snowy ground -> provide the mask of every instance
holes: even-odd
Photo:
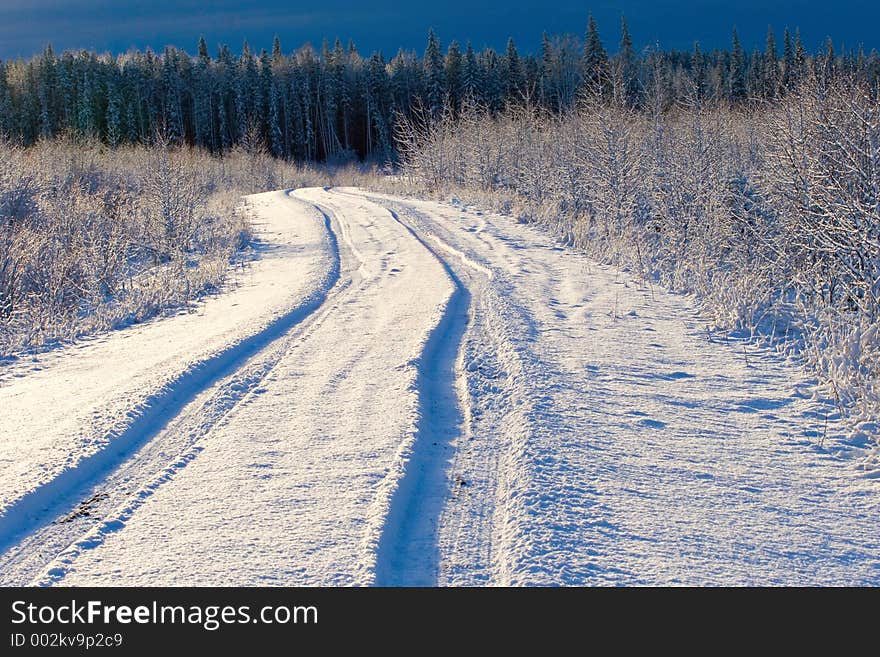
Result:
[[[0,551],[0,583],[73,585],[256,584],[880,584],[879,483],[857,469],[863,446],[848,444],[830,408],[811,398],[811,384],[795,365],[707,330],[687,298],[648,288],[559,246],[535,229],[470,208],[399,199],[347,189],[312,189],[250,197],[264,252],[233,291],[201,303],[197,312],[157,320],[0,370]]]

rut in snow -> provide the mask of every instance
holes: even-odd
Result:
[[[450,486],[465,486],[467,481],[449,481],[449,466],[453,441],[463,432],[464,418],[461,408],[459,350],[467,327],[470,302],[469,292],[446,261],[391,209],[390,215],[397,221],[438,260],[453,283],[454,290],[448,301],[441,318],[427,340],[418,365],[419,416],[416,435],[403,475],[391,498],[388,512],[377,549],[374,584],[378,586],[436,586],[440,556],[436,538],[439,519],[448,499]]]
[[[51,560],[55,553],[53,547],[62,548],[70,542],[68,522],[83,517],[101,518],[101,512],[115,508],[132,490],[127,477],[113,477],[146,445],[166,434],[172,444],[159,446],[148,455],[149,463],[137,463],[136,473],[148,479],[180,462],[184,465],[189,460],[181,457],[210,427],[204,426],[186,436],[183,445],[177,432],[165,430],[188,406],[209,389],[220,384],[218,392],[204,404],[214,420],[212,426],[249,392],[257,387],[283,353],[283,349],[274,349],[273,345],[283,340],[292,329],[308,318],[324,304],[330,292],[340,279],[339,245],[329,217],[315,206],[321,214],[327,237],[330,265],[317,288],[307,297],[259,331],[211,357],[193,366],[149,399],[130,424],[103,448],[13,503],[0,518],[0,554],[0,564],[19,561],[17,546],[27,543],[30,555],[46,553]],[[267,350],[271,351],[263,361],[239,373],[253,357]],[[42,549],[36,550],[29,539],[33,534]],[[42,565],[35,563],[24,567],[25,574]],[[10,570],[20,574],[20,567]]]

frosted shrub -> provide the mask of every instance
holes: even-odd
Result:
[[[150,318],[164,309],[179,306],[221,285],[236,252],[246,247],[250,239],[248,224],[237,208],[242,194],[258,188],[255,177],[265,181],[265,172],[253,174],[251,158],[234,158],[220,165],[216,159],[198,151],[135,147],[111,150],[97,144],[58,140],[23,149],[9,145],[0,146],[0,354],[7,354]]]
[[[564,240],[603,261],[616,264],[670,288],[697,295],[711,321],[718,327],[744,329],[755,339],[767,339],[788,352],[796,352],[822,376],[831,395],[856,424],[880,416],[880,337],[876,328],[880,315],[880,107],[876,90],[854,79],[833,82],[809,81],[783,99],[733,107],[720,103],[708,105],[697,95],[670,108],[660,101],[641,112],[589,99],[561,117],[523,107],[495,115],[476,107],[467,108],[457,121],[449,114],[404,121],[399,129],[403,167],[407,178],[432,191],[450,191],[505,212],[516,206],[518,216],[544,224]]]

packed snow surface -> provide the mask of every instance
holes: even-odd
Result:
[[[0,367],[0,584],[65,585],[355,585],[880,584],[879,482],[857,467],[865,446],[849,443],[833,409],[813,394],[813,381],[775,353],[707,329],[691,299],[665,292],[572,252],[535,228],[463,205],[416,201],[350,189],[310,189],[254,195],[247,200],[259,234],[258,255],[228,290],[187,311]]]

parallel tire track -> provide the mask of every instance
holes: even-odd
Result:
[[[447,301],[441,319],[429,335],[418,363],[419,417],[415,436],[402,476],[394,490],[377,548],[374,583],[378,586],[436,586],[440,558],[437,542],[437,526],[449,495],[448,454],[453,442],[463,432],[464,418],[462,407],[466,402],[466,395],[462,394],[460,348],[467,325],[470,294],[453,270],[439,254],[393,211],[389,213],[441,264],[454,286],[453,293]]]
[[[151,398],[138,417],[106,447],[16,502],[0,520],[0,585],[23,585],[43,571],[38,583],[51,584],[61,579],[79,552],[98,546],[107,534],[117,531],[152,492],[190,462],[202,448],[197,444],[248,395],[254,391],[321,307],[351,283],[341,279],[340,247],[329,215],[314,207],[323,217],[331,262],[316,291],[258,332],[191,368]]]

